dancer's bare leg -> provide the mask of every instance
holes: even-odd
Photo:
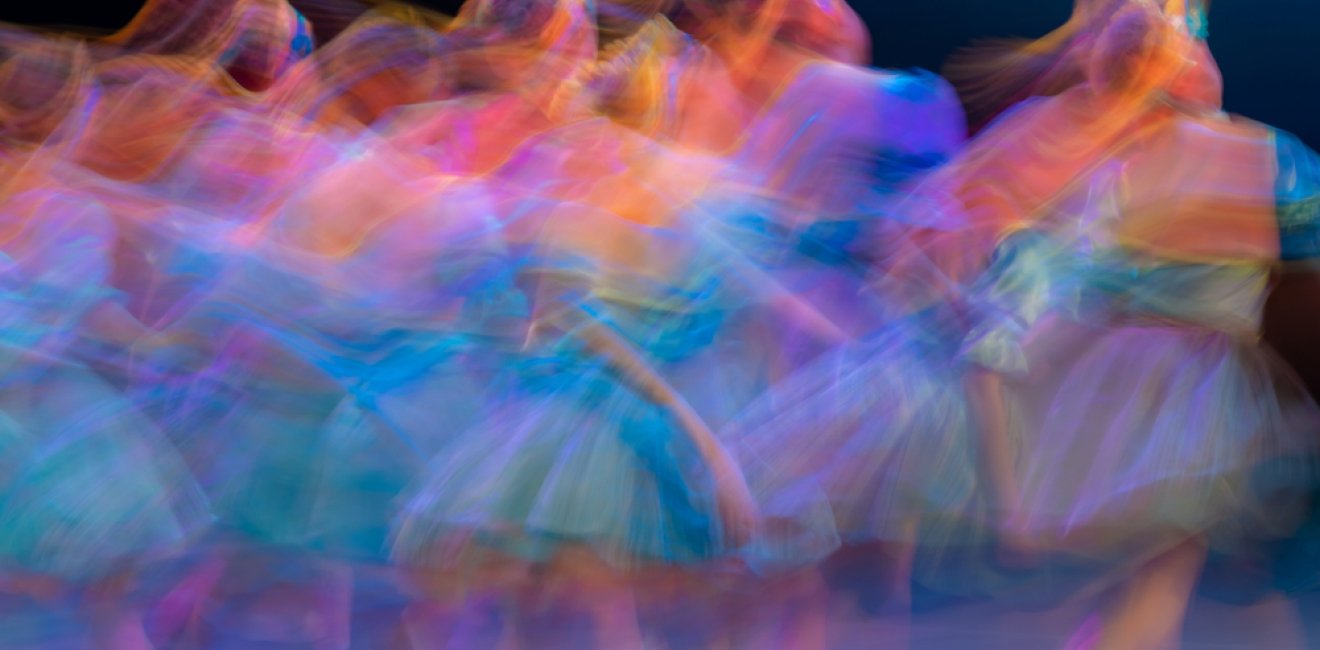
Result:
[[[912,573],[914,564],[918,521],[913,518],[902,523],[897,541],[887,543],[879,547],[876,561],[881,563],[883,604],[880,610],[880,624],[886,648],[899,650],[911,647],[912,586]]]
[[[226,557],[223,553],[216,552],[203,561],[186,576],[156,605],[153,630],[157,639],[174,639],[190,632],[206,603],[224,575],[228,564]]]
[[[98,650],[154,650],[155,646],[151,642],[146,632],[141,611],[131,600],[131,592],[135,582],[135,575],[129,569],[101,580],[88,589],[86,594],[93,646]]]
[[[340,562],[326,561],[323,566],[323,581],[313,598],[324,627],[324,634],[315,646],[317,650],[348,650],[351,644],[352,603],[354,588],[354,572],[352,566]]]
[[[1182,629],[1191,596],[1206,560],[1206,546],[1202,539],[1188,539],[1162,553],[1145,564],[1114,592],[1112,601],[1100,614],[1100,630],[1094,646],[1096,650],[1173,650],[1179,647]]]
[[[787,617],[783,631],[781,647],[785,650],[822,650],[828,646],[828,589],[822,576],[818,570],[812,568],[803,570],[779,580],[775,590],[783,592],[782,615]]]
[[[464,573],[454,568],[406,567],[400,575],[400,585],[403,590],[416,593],[416,600],[406,607],[401,617],[404,632],[414,650],[442,650],[448,647],[462,616],[466,599],[466,577]]]
[[[644,645],[638,617],[633,581],[619,570],[609,565],[588,548],[570,548],[560,552],[550,566],[550,581],[572,591],[577,602],[592,619],[596,647],[625,650],[641,650]]]

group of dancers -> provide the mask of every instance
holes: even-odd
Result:
[[[1247,559],[1297,530],[1319,477],[1320,410],[1257,334],[1273,270],[1320,256],[1320,158],[1290,135],[1221,111],[1222,82],[1204,39],[1205,9],[1197,1],[1079,0],[1069,23],[1040,41],[986,45],[940,76],[870,69],[867,31],[843,0],[469,0],[454,18],[395,4],[307,19],[283,0],[152,0],[124,30],[102,37],[7,28],[0,39],[0,588],[17,598],[78,602],[96,648],[218,647],[225,634],[350,648],[360,585],[380,577],[404,595],[398,647],[473,647],[463,620],[482,610],[498,619],[502,644],[529,644],[524,622],[538,610],[585,615],[595,648],[657,647],[653,612],[682,610],[686,625],[709,624],[697,647],[828,647],[839,563],[868,577],[860,609],[901,621],[921,588],[1023,602],[1041,589],[1094,594],[1094,615],[1070,642],[1075,647],[1154,649],[1172,645],[1208,554]],[[238,627],[211,621],[241,591],[250,611]],[[752,625],[751,604],[776,613]]]

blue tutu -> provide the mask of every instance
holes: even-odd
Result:
[[[736,452],[766,520],[765,535],[748,550],[754,563],[804,565],[824,558],[843,544],[874,542],[910,542],[912,526],[928,519],[955,519],[967,516],[978,488],[973,439],[960,380],[960,366],[946,344],[928,333],[938,320],[932,311],[894,322],[860,342],[830,350],[775,385],[721,434]]]
[[[1320,257],[1320,156],[1291,134],[1275,129],[1274,136],[1278,167],[1275,189],[1276,202],[1280,228],[1282,259],[1286,261],[1315,260]]]
[[[6,470],[0,489],[0,561],[24,571],[47,573],[74,581],[99,578],[179,550],[212,522],[208,502],[181,458],[134,403],[89,369],[75,353],[76,343],[96,335],[84,327],[84,319],[115,296],[107,287],[110,220],[95,203],[70,197],[28,195],[15,198],[9,207],[28,205],[37,208],[28,218],[29,238],[14,256],[0,256],[0,376],[0,463]]]
[[[1292,374],[1256,338],[1269,273],[1262,264],[1192,264],[1163,261],[1113,247],[1083,248],[1060,237],[1026,233],[1008,239],[977,292],[985,307],[968,343],[967,356],[981,365],[1020,379],[1011,392],[1015,427],[1022,449],[1017,470],[1021,500],[1012,506],[1021,532],[1050,545],[1094,558],[1125,561],[1169,542],[1204,533],[1219,549],[1287,534],[1296,523],[1296,501],[1316,478],[1314,431],[1320,413]]]
[[[717,557],[725,551],[709,471],[691,439],[669,412],[649,399],[600,356],[589,351],[575,329],[550,336],[543,332],[509,368],[508,390],[479,425],[451,443],[414,490],[398,522],[394,540],[395,557],[409,563],[439,563],[455,559],[436,555],[436,546],[451,536],[469,536],[481,545],[537,561],[547,559],[566,544],[589,547],[608,562],[624,567],[647,563],[693,563]],[[568,313],[581,327],[606,327],[640,351],[649,364],[705,419],[726,418],[758,389],[738,341],[729,333],[740,299],[717,273],[720,266],[701,256],[701,249],[680,233],[625,225],[649,244],[690,255],[672,265],[676,277],[662,279],[600,264],[544,246],[532,253],[522,274],[539,285],[538,296]]]
[[[418,281],[384,285],[371,248],[353,258],[332,262],[273,248],[232,265],[227,280],[189,319],[198,326],[234,332],[239,342],[219,355],[208,371],[191,380],[175,401],[173,429],[204,477],[225,522],[254,541],[316,549],[338,557],[381,562],[397,496],[456,433],[469,428],[481,412],[487,386],[502,363],[498,331],[525,318],[525,305],[511,298],[513,266],[498,248],[479,236],[436,251],[414,270]],[[280,369],[252,365],[273,353],[285,361]],[[458,296],[457,316],[440,320],[438,315],[451,312]]]

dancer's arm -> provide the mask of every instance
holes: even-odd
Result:
[[[812,304],[784,286],[769,272],[733,245],[719,233],[710,228],[697,225],[704,234],[704,241],[722,256],[723,263],[728,264],[732,276],[756,298],[765,302],[778,314],[817,337],[821,341],[833,344],[841,344],[851,341],[852,337]]]
[[[994,510],[1006,515],[1010,514],[1017,504],[1019,493],[1014,468],[1012,443],[1009,432],[1010,423],[1000,373],[984,368],[976,368],[968,373],[966,380],[969,398],[980,437],[981,455],[981,468],[988,481]]]
[[[87,312],[82,322],[83,329],[97,342],[113,345],[117,347],[126,347],[132,345],[153,332],[135,317],[119,302],[112,300],[103,300]]]
[[[770,303],[776,312],[784,316],[824,342],[837,345],[846,343],[852,340],[851,336],[808,301],[780,287],[773,287]]]
[[[967,299],[972,324],[961,354],[970,366],[966,375],[967,393],[980,436],[982,469],[989,486],[994,508],[1001,518],[1000,525],[1012,523],[1020,506],[1014,461],[1009,400],[1003,384],[1006,377],[1022,377],[1031,374],[1031,364],[1024,349],[1025,342],[1037,333],[1041,322],[1048,319],[1056,300],[1057,284],[1063,280],[1053,276],[1057,271],[1053,243],[1038,233],[1024,232],[1010,236],[1001,242],[984,274],[974,285]]]
[[[688,433],[706,461],[713,464],[727,456],[709,429],[681,395],[652,368],[640,351],[609,326],[586,315],[577,316],[575,309],[564,309],[545,316],[542,321],[563,330],[572,332],[590,351],[604,359],[647,399],[669,411]]]
[[[590,351],[602,357],[650,400],[668,411],[693,443],[715,480],[717,500],[728,538],[736,544],[746,539],[757,517],[756,506],[736,461],[687,401],[654,370],[639,351],[610,327],[585,315],[581,317],[568,316],[571,310],[562,310],[547,318],[563,329],[574,332]]]

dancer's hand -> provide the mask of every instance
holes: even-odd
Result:
[[[1019,514],[1013,513],[1001,520],[997,528],[997,543],[996,558],[1005,567],[1022,569],[1031,568],[1037,564],[1044,550],[1044,544],[1039,536],[1031,533],[1025,522],[1025,518]]]
[[[776,297],[774,303],[777,308],[789,314],[793,320],[820,340],[832,345],[843,345],[851,342],[853,338],[838,325],[798,296],[790,294],[784,294]]]
[[[212,344],[198,335],[181,330],[151,331],[133,344],[133,357],[155,372],[194,372],[205,367]]]
[[[759,511],[740,470],[726,457],[714,467],[716,487],[716,501],[724,532],[726,542],[734,546],[739,546],[750,540],[759,524]]]
[[[725,542],[733,546],[739,546],[750,540],[759,524],[759,512],[740,468],[698,414],[683,399],[669,392],[669,407],[680,424],[696,445],[707,465],[715,483],[716,506],[723,525]]]
[[[34,574],[18,574],[0,578],[0,592],[17,595],[25,595],[41,603],[49,604],[67,595],[66,585],[56,578]]]

